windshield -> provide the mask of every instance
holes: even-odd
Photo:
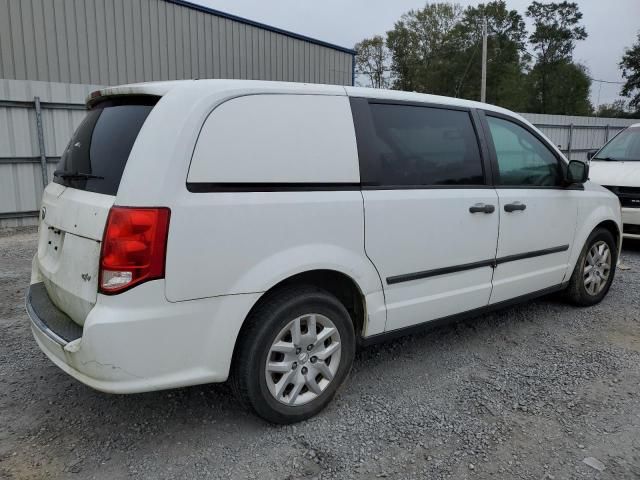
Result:
[[[62,156],[54,174],[54,182],[77,189],[111,195],[116,195],[129,154],[141,128],[154,105],[158,101],[158,97],[131,97],[115,100],[109,100],[99,103],[91,109],[72,137]]]
[[[640,127],[627,128],[620,133],[601,149],[593,159],[594,160],[627,161],[640,161]]]

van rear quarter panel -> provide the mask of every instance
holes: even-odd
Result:
[[[360,181],[355,136],[348,97],[341,95],[283,95],[272,94],[239,96],[219,105],[203,123],[188,172],[183,172],[183,182],[202,186],[213,185],[210,191],[188,192],[185,183],[173,199],[166,265],[166,296],[169,301],[181,301],[222,295],[263,292],[282,280],[301,272],[319,269],[335,270],[353,278],[364,295],[381,291],[382,285],[376,271],[364,252],[364,221],[362,196],[357,186]],[[219,191],[216,187],[231,183],[241,186],[240,191]],[[279,188],[263,191],[264,184],[277,183]],[[263,184],[252,192],[251,184]]]
[[[364,294],[380,290],[381,286],[375,270],[364,254],[364,226],[362,197],[359,191],[309,191],[295,192],[196,193],[185,195],[173,209],[168,244],[166,271],[166,293],[169,301],[179,301],[220,295],[262,292],[290,276],[309,270],[328,269],[344,273],[355,280]]]

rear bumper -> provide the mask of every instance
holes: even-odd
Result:
[[[260,294],[235,295],[172,303],[167,301],[164,295],[164,281],[152,281],[117,296],[99,296],[98,301],[85,320],[84,327],[79,327],[55,307],[42,307],[51,304],[45,289],[36,284],[31,285],[26,300],[26,306],[31,322],[32,331],[38,345],[54,364],[79,381],[98,390],[111,393],[136,393],[213,382],[221,382],[227,379],[236,338],[245,317]],[[69,326],[61,315],[73,324]]]
[[[626,238],[640,239],[640,208],[627,208],[623,207],[621,213],[622,213],[623,231],[623,236]]]
[[[26,308],[32,323],[32,328],[36,328],[54,342],[63,347],[69,343],[81,338],[83,328],[71,320],[64,312],[60,311],[50,299],[43,282],[30,285],[26,298]]]

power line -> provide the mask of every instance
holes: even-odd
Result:
[[[591,81],[604,83],[611,84],[624,84],[627,82],[621,81],[612,81],[597,79],[596,79],[589,76],[588,77]]]

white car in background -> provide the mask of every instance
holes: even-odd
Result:
[[[613,138],[598,151],[589,153],[590,159],[590,180],[607,188],[619,197],[622,211],[623,233],[625,238],[631,238],[640,239],[640,122],[628,127]]]

